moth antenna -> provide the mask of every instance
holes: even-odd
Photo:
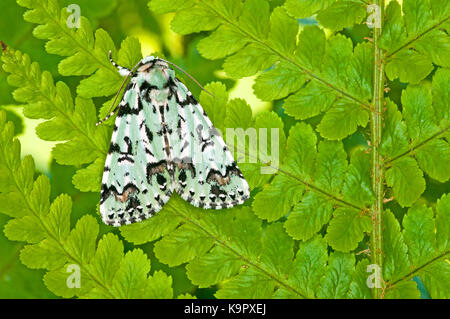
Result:
[[[104,118],[100,121],[96,123],[96,126],[98,126],[109,119],[116,111],[118,109],[118,105],[115,109]]]
[[[187,72],[177,65],[169,61],[159,58],[160,60],[165,62],[175,67],[186,75],[193,81],[203,90],[210,95],[215,98],[215,96],[203,87],[194,77],[187,73]]]
[[[118,109],[119,105],[115,108],[114,107],[115,104],[119,95],[128,79],[134,72],[139,65],[140,61],[134,66],[132,70],[130,70],[119,65],[113,61],[111,53],[111,50],[109,50],[109,58],[114,67],[116,67],[121,75],[124,75],[125,72],[121,72],[125,70],[127,71],[126,76],[119,89],[115,96],[115,98],[111,106],[108,111],[108,115],[103,119],[95,124],[97,126],[101,124],[105,121],[109,119],[116,111]]]
[[[112,58],[112,52],[110,49],[108,55],[111,63],[117,70],[118,68],[119,73],[123,76],[127,76],[131,71],[127,68],[121,66],[116,63]]]

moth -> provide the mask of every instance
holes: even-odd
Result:
[[[112,60],[110,52],[110,60],[121,75],[130,79],[120,103],[102,122],[117,112],[108,154],[106,158],[102,180],[100,210],[103,221],[108,225],[119,226],[145,220],[161,210],[174,191],[191,204],[204,209],[220,209],[229,208],[242,203],[249,198],[250,189],[239,168],[221,136],[211,122],[206,113],[187,88],[176,76],[168,61],[152,56],[145,57],[131,70],[118,65]]]

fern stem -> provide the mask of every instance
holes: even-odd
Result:
[[[382,128],[384,101],[384,53],[379,45],[382,28],[384,9],[384,0],[375,0],[374,4],[380,8],[380,24],[378,29],[376,26],[373,30],[374,56],[374,79],[371,120],[372,158],[371,169],[372,187],[375,194],[375,202],[372,207],[372,216],[371,253],[372,264],[379,266],[379,269],[383,270],[382,231],[383,193],[383,164],[382,157],[379,150],[382,134]],[[375,287],[372,292],[375,299],[382,298],[382,291],[381,287]],[[382,276],[382,271],[380,271],[380,278]],[[383,282],[382,277],[379,281]]]

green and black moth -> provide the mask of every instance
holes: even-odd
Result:
[[[229,208],[242,203],[249,198],[250,191],[247,183],[222,138],[201,106],[182,82],[175,77],[175,72],[168,66],[169,62],[162,59],[150,56],[141,60],[132,70],[119,66],[111,58],[111,62],[116,67],[121,75],[131,79],[121,101],[105,120],[118,110],[103,174],[100,204],[100,212],[105,223],[114,227],[141,221],[150,217],[160,210],[169,199],[174,191],[194,206],[206,209],[218,209]]]

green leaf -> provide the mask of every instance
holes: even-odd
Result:
[[[343,190],[344,199],[357,205],[363,206],[367,206],[375,201],[375,197],[372,189],[370,171],[370,155],[360,150],[353,153],[351,158],[351,162],[348,168],[344,183]]]
[[[432,20],[430,8],[427,1],[417,0],[405,0],[403,4],[403,9],[405,24],[408,34],[411,37],[419,34],[425,29],[429,27]]]
[[[345,27],[353,26],[353,25],[361,22],[366,15],[365,8],[361,2],[357,1],[337,1],[327,8],[323,10],[318,13],[317,18],[320,24],[334,31],[338,31]]]
[[[290,273],[292,261],[294,256],[293,248],[294,242],[285,232],[281,223],[274,223],[269,225],[268,225],[263,234],[262,243],[263,247],[261,255],[261,261],[264,265],[265,271],[275,275],[281,279]]]
[[[354,54],[349,66],[348,73],[348,79],[349,77],[348,86],[349,92],[353,93],[355,97],[356,96],[363,100],[367,100],[371,98],[373,87],[372,89],[373,75],[373,66],[374,62],[373,53],[373,46],[369,43],[363,43],[357,45],[354,50]]]
[[[270,30],[269,37],[268,41],[278,50],[284,54],[288,55],[293,53],[296,47],[296,41],[298,30],[298,22],[294,19],[287,15],[286,11],[282,7],[278,7],[273,10],[270,19]]]
[[[404,42],[406,38],[406,31],[404,27],[402,17],[401,8],[400,4],[396,1],[391,1],[388,5],[385,12],[386,16],[381,38],[380,45],[383,48],[389,51],[393,51],[400,44]]]
[[[410,208],[403,219],[403,227],[404,229],[403,234],[406,245],[407,244],[409,251],[410,262],[415,266],[421,266],[430,260],[434,255],[436,250],[435,227],[435,222],[433,218],[433,210],[423,205],[421,206],[417,205]]]
[[[266,0],[246,0],[244,4],[243,10],[242,14],[239,19],[239,26],[251,35],[257,39],[263,39],[267,38],[269,30],[270,24],[270,16],[269,5]]]
[[[162,14],[179,10],[187,8],[192,6],[195,4],[195,0],[175,0],[168,2],[164,0],[151,0],[148,4],[149,7],[151,11],[158,14]]]
[[[47,176],[40,175],[33,184],[33,188],[29,195],[29,200],[28,204],[32,210],[40,216],[47,214],[50,204],[49,200],[50,192],[50,182]],[[24,181],[23,178],[28,178],[30,172],[29,170],[26,174],[27,176],[21,175],[21,169],[17,173],[19,182],[22,176],[22,182],[27,184],[21,184],[23,189],[27,189],[28,185],[27,182],[29,181]],[[25,169],[23,170],[28,170],[29,166],[26,168],[23,166],[20,167]],[[27,161],[26,160],[23,161],[22,164]]]
[[[23,264],[29,268],[36,269],[42,268],[43,269],[55,269],[60,267],[65,264],[67,260],[67,256],[58,243],[51,239],[45,239],[39,243],[32,245],[28,245],[23,248],[20,253],[20,259]]]
[[[302,201],[293,208],[284,225],[289,235],[295,239],[304,241],[309,239],[315,235],[331,218],[333,210],[333,203],[329,199],[314,192],[310,192],[303,197]]]
[[[441,68],[436,71],[436,72],[433,78],[432,88],[433,102],[434,113],[437,120],[439,123],[443,119],[450,120],[450,109],[447,107],[450,103],[450,70]]]
[[[405,243],[401,231],[400,225],[391,211],[387,209],[383,216],[384,229],[383,234],[383,250],[385,254],[383,264],[383,276],[384,280],[394,281],[400,278],[407,273],[408,273],[409,269],[408,248]]]
[[[313,177],[315,166],[314,167],[317,152],[316,147],[317,137],[311,126],[304,123],[298,123],[290,129],[286,147],[287,153],[284,162],[289,164],[287,167],[291,173],[305,181],[311,181]]]
[[[349,64],[352,59],[353,49],[353,45],[351,39],[339,34],[331,37],[327,40],[326,52],[323,61],[322,70],[323,75],[329,82],[338,86],[341,86],[347,82],[347,71]]]
[[[402,207],[411,206],[420,196],[424,191],[426,186],[422,171],[420,170],[416,161],[412,158],[402,158],[393,162],[391,167],[386,172],[386,181],[387,185],[393,188],[394,196],[398,202]]]
[[[236,52],[243,48],[249,41],[234,29],[226,25],[221,25],[218,29],[214,31],[211,35],[199,41],[197,48],[200,54],[204,57],[211,60],[223,58]]]
[[[255,95],[262,100],[269,101],[279,99],[285,97],[289,94],[296,91],[302,87],[305,81],[303,74],[301,73],[290,64],[282,62],[274,68],[260,75],[256,80],[253,86]]]
[[[245,100],[241,99],[232,99],[228,104],[226,108],[226,113],[224,123],[225,130],[227,128],[239,128],[246,129],[250,127],[252,123],[252,110]]]
[[[243,261],[237,256],[222,246],[216,246],[208,253],[195,259],[186,266],[187,274],[188,277],[193,283],[201,288],[213,285],[225,279],[238,272],[243,263]]]
[[[333,140],[340,140],[355,132],[359,126],[365,127],[367,125],[369,118],[368,112],[362,109],[360,105],[354,103],[347,100],[339,100],[332,108],[327,111],[318,126],[317,129],[323,137]]]
[[[334,215],[328,227],[326,237],[325,237],[330,246],[339,251],[348,252],[355,249],[363,238],[365,232],[370,232],[372,227],[371,221],[370,217],[363,215],[355,209],[341,207],[335,210]]]
[[[292,206],[299,201],[302,196],[304,188],[301,182],[291,177],[284,174],[280,174],[275,177],[273,182],[265,186],[263,190],[256,195],[252,205],[253,209],[258,217],[270,221],[278,220],[281,217],[288,213]],[[267,205],[267,203],[271,203],[271,205]]]
[[[37,243],[45,238],[45,232],[38,218],[34,216],[26,216],[10,220],[5,226],[4,231],[6,236],[9,240],[20,241],[24,241],[28,243]]]
[[[441,182],[446,182],[450,177],[450,145],[445,140],[441,139],[435,139],[421,147],[416,150],[416,157],[418,161],[419,165],[430,177],[435,179]]]
[[[318,235],[306,242],[300,243],[292,268],[292,271],[289,277],[289,282],[295,284],[301,291],[305,293],[306,297],[313,298],[315,297],[315,293],[319,286],[320,280],[325,273],[328,256],[326,243],[321,236]]]
[[[303,120],[317,115],[329,109],[333,105],[335,98],[331,89],[316,82],[310,82],[296,93],[288,97],[285,101],[283,107],[286,113],[298,119]]]
[[[49,214],[43,218],[44,225],[46,226],[47,231],[59,241],[65,241],[69,235],[70,231],[70,216],[72,209],[72,202],[71,198],[67,195],[62,194],[55,199],[51,205]]]
[[[112,283],[114,277],[120,266],[122,259],[124,255],[123,250],[124,249],[123,242],[119,240],[117,236],[111,233],[108,233],[102,237],[98,243],[98,246],[91,264],[93,270],[100,280],[110,286]]]
[[[270,67],[277,61],[278,57],[274,53],[270,51],[265,47],[260,44],[253,43],[248,45],[243,49],[239,51],[235,54],[227,58],[223,64],[223,68],[227,74],[231,77],[235,78],[239,78],[254,75],[259,71]]]
[[[437,209],[436,220],[436,240],[439,251],[445,251],[449,249],[450,245],[450,195],[445,193],[438,201],[436,209]]]
[[[77,88],[77,93],[81,96],[86,98],[90,98],[98,96],[106,96],[111,95],[117,92],[120,85],[122,81],[120,78],[113,77],[111,71],[106,69],[98,69],[93,75],[88,78],[81,80]]]
[[[347,156],[344,150],[342,142],[330,141],[321,141],[319,144],[319,151],[317,157],[315,180],[316,184],[324,190],[331,193],[339,193],[343,185],[343,181],[347,167]]]
[[[252,268],[245,269],[239,274],[239,275],[224,283],[215,295],[216,298],[223,299],[239,299],[243,298],[254,299],[267,299],[272,297],[274,288],[274,283],[262,275]]]
[[[446,67],[450,67],[449,57],[450,59],[450,40],[448,36],[444,31],[438,30],[432,30],[416,41],[415,45],[415,49],[424,54],[428,56],[428,57],[434,64]]]
[[[431,265],[422,271],[421,278],[426,288],[430,295],[434,299],[448,299],[450,295],[450,290],[447,283],[449,282],[450,278],[450,267],[447,260],[441,260],[431,264]]]
[[[118,54],[118,59],[117,61],[120,66],[126,67],[130,69],[134,67],[142,58],[141,49],[141,45],[139,41],[136,37],[128,37],[123,40],[121,44],[121,48]]]
[[[220,21],[217,17],[206,5],[198,4],[193,7],[179,10],[171,22],[171,26],[172,30],[178,33],[182,34],[186,34],[203,31],[215,29],[220,23]]]
[[[68,264],[58,269],[52,270],[46,273],[43,279],[46,286],[51,291],[56,295],[65,298],[71,298],[77,295],[82,295],[87,293],[93,288],[94,284],[82,269],[78,269],[79,265],[72,264]],[[79,275],[79,287],[75,286],[76,279],[72,281],[70,275],[76,276]]]
[[[135,249],[128,252],[122,260],[119,268],[113,280],[112,291],[118,298],[126,298],[133,299],[144,298],[147,284],[147,275],[150,270],[150,262],[147,257],[141,249]]]
[[[380,148],[380,153],[385,156],[392,158],[403,153],[408,150],[409,142],[406,124],[402,120],[402,115],[400,111],[398,111],[397,105],[388,98],[386,101],[385,126],[382,133],[382,138]]]
[[[410,86],[402,93],[403,114],[408,130],[409,135],[414,142],[419,142],[429,137],[438,131],[434,115],[434,111],[432,107],[432,98],[430,92],[423,86],[414,87]]]
[[[95,192],[99,190],[101,185],[101,178],[104,168],[105,158],[97,158],[94,163],[82,169],[79,169],[73,177],[72,180],[73,185],[79,190],[83,192]]]
[[[128,241],[137,245],[153,241],[171,232],[179,225],[181,218],[176,214],[173,206],[166,206],[165,208],[153,217],[142,222],[124,226],[120,228],[122,236]],[[169,203],[166,205],[170,205],[170,201]]]
[[[351,283],[355,265],[355,257],[351,254],[346,254],[338,252],[335,252],[329,255],[328,266],[324,277],[321,278],[320,283],[320,287],[317,294],[321,298],[328,298],[341,299],[345,298],[349,289]]]
[[[202,106],[204,110],[208,115],[215,127],[222,131],[223,131],[224,126],[223,126],[225,118],[226,111],[226,107],[228,100],[228,93],[224,84],[220,82],[213,82],[208,84],[205,88],[215,96],[212,96],[207,93],[203,91],[200,96],[200,101]]]
[[[66,76],[74,75],[78,76],[83,75],[89,75],[96,71],[97,67],[94,61],[86,55],[81,52],[76,53],[76,54],[62,60],[58,66],[58,70],[61,75]]]
[[[322,63],[325,52],[326,44],[326,39],[325,34],[323,30],[316,26],[306,26],[299,35],[298,46],[296,53],[296,57],[302,66],[312,70],[320,70],[322,67]]]
[[[297,18],[305,18],[309,17],[313,15],[319,11],[326,8],[334,2],[334,0],[286,0],[285,5],[286,8],[289,13]]]
[[[371,290],[368,286],[367,281],[369,273],[367,272],[367,268],[370,262],[366,259],[361,259],[363,260],[359,261],[353,274],[352,283],[351,281],[348,293],[348,297],[354,299],[372,299],[372,294]]]
[[[147,285],[145,289],[144,298],[147,299],[172,299],[173,297],[172,281],[172,277],[168,276],[162,271],[155,271],[154,274],[147,279]]]
[[[258,150],[259,160],[264,163],[271,161],[271,165],[277,167],[279,163],[276,161],[278,160],[282,161],[283,154],[281,151],[285,148],[286,139],[284,131],[284,124],[280,117],[273,111],[271,112],[262,112],[256,115],[254,126],[258,133]],[[276,154],[277,150],[280,154],[280,158],[276,158]],[[266,147],[264,147],[264,141],[266,141]],[[273,154],[275,158],[268,156]]]
[[[392,81],[398,78],[401,82],[405,82],[415,84],[419,83],[423,79],[428,76],[433,69],[433,66],[430,60],[427,56],[416,51],[408,50],[402,50],[395,55],[387,64],[385,68],[387,77]]]
[[[166,236],[155,244],[154,251],[157,258],[162,262],[167,264],[172,267],[190,261],[197,256],[200,256],[207,252],[214,244],[213,240],[205,234],[198,231],[198,228],[189,224],[184,224],[178,228],[167,236]]]
[[[385,298],[388,299],[419,299],[420,297],[420,292],[417,287],[417,283],[415,281],[409,280],[411,281],[406,281],[400,282],[393,287],[387,289],[385,294]]]
[[[66,244],[68,252],[72,254],[79,262],[84,263],[88,263],[94,257],[95,251],[96,241],[99,231],[99,227],[97,223],[93,217],[89,215],[85,215],[80,219],[78,221],[75,228],[71,231],[67,239]]]
[[[223,0],[219,1],[214,1],[210,3],[211,7],[220,15],[232,22],[237,22],[238,18],[241,14],[242,13],[243,5],[241,0]]]

